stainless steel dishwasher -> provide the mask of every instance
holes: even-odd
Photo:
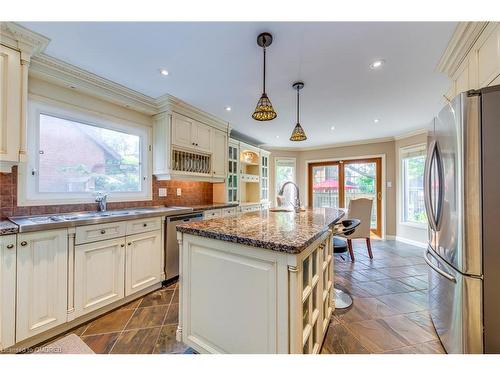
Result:
[[[179,251],[176,232],[176,225],[185,222],[199,221],[203,220],[203,212],[191,212],[191,213],[166,217],[165,222],[165,272],[165,278],[168,280],[179,276]]]

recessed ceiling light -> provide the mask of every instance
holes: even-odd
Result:
[[[335,130],[335,126],[331,126],[330,128],[332,131]]]
[[[381,59],[380,60],[376,60],[370,64],[370,68],[373,69],[378,69],[382,67],[385,63],[385,60]]]
[[[278,135],[275,137],[278,139],[281,137]]]
[[[164,69],[160,69],[160,74],[164,76],[168,76],[169,74],[168,70]]]
[[[231,107],[230,106],[226,106],[225,109],[227,111],[231,111]]]
[[[374,123],[378,123],[381,121],[378,119],[374,119]]]

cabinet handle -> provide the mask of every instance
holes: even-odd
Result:
[[[106,232],[104,229],[100,231],[101,234],[105,234]]]
[[[14,246],[14,244],[10,244],[5,247],[8,249],[12,249]]]
[[[27,241],[22,241],[21,244],[21,246],[26,246],[27,245]]]
[[[145,223],[144,222],[143,227],[147,227],[147,223]]]
[[[124,247],[125,247],[125,244],[122,244],[119,246]]]
[[[130,242],[128,242],[127,245],[130,246],[133,244]]]

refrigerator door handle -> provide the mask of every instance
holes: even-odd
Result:
[[[439,145],[436,141],[435,150],[435,155],[437,164],[438,184],[438,193],[437,210],[435,218],[435,223],[436,231],[440,231],[441,220],[443,213],[444,186],[444,177],[443,162]]]
[[[427,248],[424,254],[424,259],[426,262],[431,268],[442,276],[451,281],[455,283],[457,282],[455,277],[450,274],[445,272],[434,265],[428,257],[428,254],[432,256],[432,255],[429,250]]]
[[[436,142],[434,139],[429,146],[425,165],[424,172],[424,201],[426,212],[428,219],[430,227],[435,231],[437,231],[437,227],[433,213],[431,205],[431,176],[430,178],[431,171],[431,167],[432,161],[435,155]]]

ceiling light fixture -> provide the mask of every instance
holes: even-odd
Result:
[[[168,70],[164,69],[160,69],[160,74],[164,76],[168,76],[169,74]]]
[[[303,129],[300,124],[299,120],[300,110],[300,93],[299,95],[300,90],[304,87],[304,83],[302,82],[295,82],[292,86],[293,88],[297,90],[297,122],[290,137],[290,141],[303,141],[307,139],[307,137]]]
[[[335,126],[331,126],[331,128],[330,128],[332,131],[335,130]]]
[[[378,119],[374,119],[374,123],[378,123],[381,121]]]
[[[373,69],[378,69],[382,67],[385,63],[385,60],[381,59],[379,60],[375,60],[371,65],[370,63],[370,68]]]
[[[225,110],[229,112],[230,110],[231,112],[231,107],[230,106],[226,106],[225,109]]]
[[[277,115],[266,93],[266,48],[270,46],[273,40],[271,33],[261,33],[257,38],[257,44],[263,48],[263,92],[256,106],[254,113],[252,114],[252,118],[258,121],[269,121],[275,119]]]

